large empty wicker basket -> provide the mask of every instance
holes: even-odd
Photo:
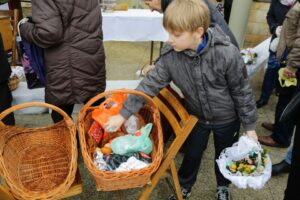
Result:
[[[121,90],[114,90],[102,93],[96,96],[89,101],[80,111],[78,117],[78,127],[81,147],[83,159],[86,166],[93,176],[96,183],[97,190],[109,191],[133,188],[145,186],[150,180],[152,174],[156,171],[159,166],[162,159],[163,153],[163,140],[159,111],[157,107],[152,99],[146,95],[140,92],[133,90],[127,90],[123,89]],[[97,107],[90,106],[99,100],[116,93],[124,93],[137,95],[143,97],[146,101],[145,106],[140,110],[139,114],[143,119],[145,123],[153,122],[153,127],[150,136],[153,144],[152,159],[152,163],[148,167],[137,170],[133,170],[128,172],[121,172],[105,171],[97,169],[93,162],[91,152],[92,152],[91,148],[94,148],[87,144],[88,137],[87,133],[93,121],[91,116],[91,112]]]
[[[49,104],[35,102],[17,105],[5,111],[0,114],[0,167],[1,175],[5,180],[10,191],[18,199],[25,199],[29,200],[38,199],[57,199],[65,193],[70,187],[74,180],[77,168],[77,151],[75,126],[73,120],[65,113],[61,109]],[[10,113],[28,107],[47,107],[61,114],[64,118],[64,120],[48,127],[36,128],[29,128],[13,126],[5,126],[1,121],[4,117]]]

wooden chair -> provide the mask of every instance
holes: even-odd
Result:
[[[11,66],[16,66],[17,56],[18,58],[16,40],[17,33],[17,29],[19,14],[19,10],[17,9],[13,9],[15,10],[4,10],[0,11],[0,30],[3,40],[5,52],[13,51],[12,52]]]
[[[142,200],[148,199],[151,193],[158,183],[161,177],[165,176],[168,169],[170,169],[172,178],[174,183],[177,196],[178,199],[182,200],[182,196],[181,189],[179,183],[176,166],[175,165],[174,158],[194,127],[198,120],[195,116],[189,115],[183,106],[169,89],[165,88],[160,93],[154,100],[158,106],[160,111],[165,117],[169,122],[172,127],[175,134],[175,138],[172,142],[170,146],[165,153],[163,159],[159,168],[153,175],[151,179],[151,183],[145,187],[140,196],[139,199]]]

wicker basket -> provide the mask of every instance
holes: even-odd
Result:
[[[65,193],[70,187],[74,180],[77,168],[77,150],[75,125],[72,119],[64,112],[60,109],[52,105],[38,102],[20,104],[3,111],[0,115],[0,163],[1,175],[5,178],[8,188],[16,199],[24,199],[28,200],[41,199],[57,199]],[[51,126],[39,128],[29,128],[14,126],[7,126],[2,123],[1,120],[11,112],[28,107],[46,107],[60,113],[64,118],[64,120]]]
[[[163,153],[163,140],[159,111],[157,107],[154,103],[152,99],[146,95],[140,92],[133,90],[129,90],[123,89],[121,90],[114,90],[102,93],[96,96],[89,101],[80,111],[78,117],[78,125],[80,141],[83,159],[86,166],[90,172],[93,176],[96,184],[97,190],[108,191],[127,189],[131,188],[142,187],[149,183],[151,176],[158,168],[162,159]],[[147,167],[139,170],[134,170],[127,172],[120,172],[104,171],[97,169],[93,163],[92,156],[89,152],[92,152],[88,144],[87,145],[88,135],[87,133],[93,121],[91,115],[91,111],[98,107],[90,107],[93,103],[105,97],[115,93],[123,93],[132,94],[144,97],[147,102],[144,107],[140,110],[139,114],[142,116],[145,123],[151,122],[153,123],[153,127],[150,135],[153,145],[152,157],[153,159],[152,163]]]
[[[17,88],[19,84],[20,80],[15,74],[13,77],[9,78],[8,83],[8,84],[10,91],[14,91],[16,88],[17,90]]]

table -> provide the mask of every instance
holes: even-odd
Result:
[[[253,75],[261,68],[259,67],[266,66],[266,62],[269,56],[269,46],[271,38],[270,36],[269,38],[268,38],[259,44],[255,47],[251,49],[252,52],[257,54],[258,55],[255,63],[250,65],[246,65],[248,75],[251,77]]]
[[[166,41],[168,37],[167,33],[163,27],[162,22],[163,14],[156,12],[152,12],[148,9],[130,9],[127,11],[115,11],[111,13],[102,13],[103,20],[102,25],[104,41],[133,41],[131,42],[138,41]]]
[[[163,15],[157,12],[153,12],[148,9],[130,9],[127,11],[116,11],[109,13],[102,13],[103,20],[102,25],[104,41],[129,41],[133,42],[140,41],[151,41],[150,64],[152,64],[153,56],[153,51],[154,41],[165,41],[168,39],[168,35],[163,27],[162,22]]]

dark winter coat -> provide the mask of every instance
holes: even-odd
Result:
[[[284,5],[280,3],[280,0],[272,0],[267,15],[267,22],[269,27],[270,33],[271,33],[273,38],[277,36],[276,35],[275,32],[277,27],[282,25],[285,18],[286,13],[288,12],[291,7]]]
[[[105,90],[106,76],[102,29],[102,20],[100,8],[97,0],[32,0],[32,17],[34,24],[30,23],[23,24],[20,29],[21,35],[28,41],[34,43],[38,46],[44,48],[44,56],[46,71],[46,79],[45,98],[46,102],[56,105],[65,105],[77,103],[82,103]]]
[[[0,32],[0,84],[8,81],[9,78],[11,73],[11,69],[7,59],[7,56],[5,52],[4,51],[4,47],[2,37]]]
[[[163,87],[167,86],[171,80],[176,84],[184,95],[186,107],[189,112],[199,118],[200,123],[216,125],[225,124],[240,119],[246,131],[255,129],[256,117],[256,106],[253,94],[247,76],[245,73],[243,60],[239,55],[239,51],[234,45],[230,43],[229,39],[220,28],[217,26],[207,31],[207,43],[204,49],[198,55],[189,50],[177,52],[168,44],[163,47],[161,57],[155,65],[156,67],[149,72],[136,89],[152,96],[156,96]],[[139,110],[142,106],[143,100],[136,96],[129,96],[124,105],[121,111],[121,115],[126,118]]]

